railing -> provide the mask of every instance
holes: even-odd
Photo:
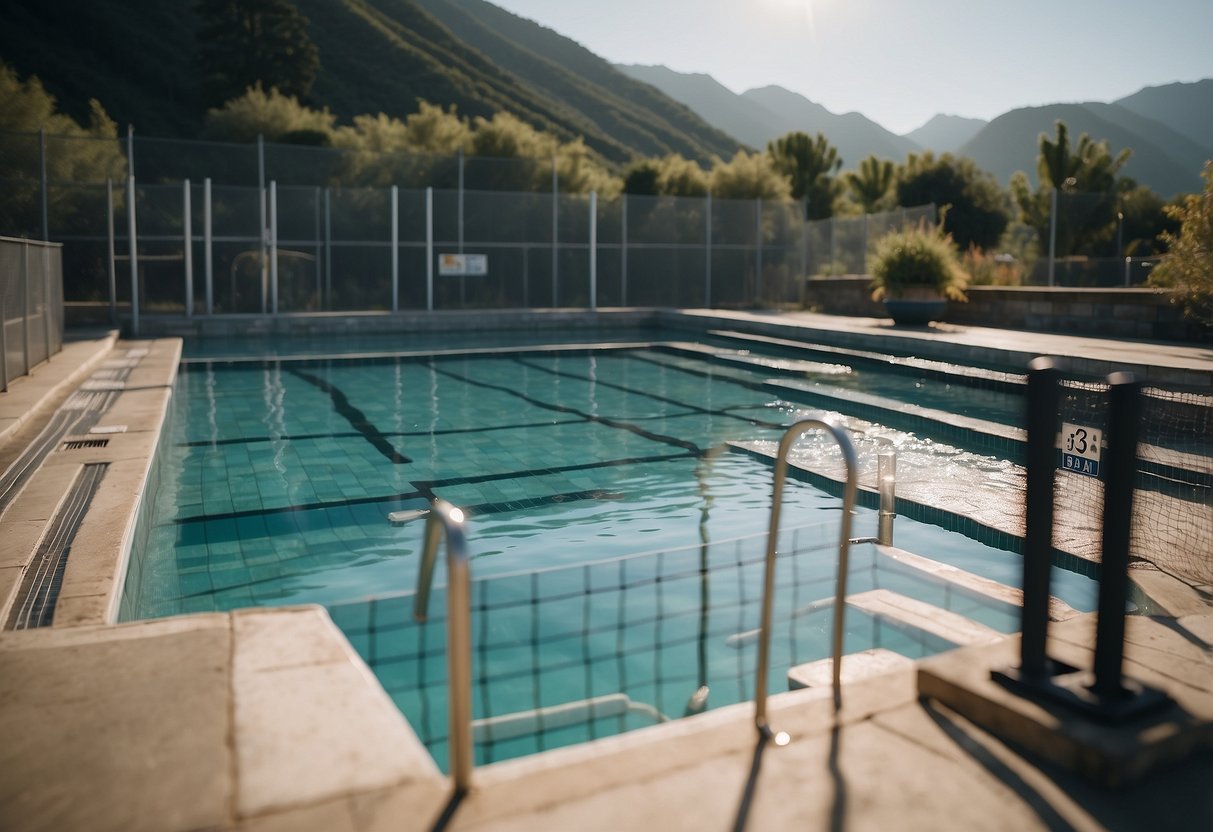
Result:
[[[841,705],[841,666],[851,522],[857,489],[857,455],[853,444],[845,430],[824,417],[811,417],[795,422],[785,433],[778,447],[775,464],[770,524],[765,563],[755,702],[755,722],[760,735],[773,740],[776,745],[786,745],[790,739],[786,732],[774,732],[767,719],[767,709],[771,622],[774,599],[774,574],[783,488],[787,476],[788,456],[795,441],[808,430],[821,429],[830,434],[840,447],[846,467],[846,479],[843,498],[843,512],[840,524],[839,555],[835,593],[832,644],[833,678],[833,696],[836,711]]]
[[[0,237],[0,321],[3,325],[0,335],[0,391],[7,391],[10,379],[28,374],[31,368],[46,360],[62,348],[63,320],[62,244],[14,238]]]
[[[445,535],[448,567],[447,612],[448,720],[451,749],[451,768],[456,794],[463,794],[470,788],[473,763],[471,704],[470,571],[464,528],[465,518],[462,511],[442,499],[435,499],[428,515],[414,607],[414,617],[419,621],[425,621],[439,543]]]

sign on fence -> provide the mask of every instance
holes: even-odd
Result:
[[[1093,477],[1099,477],[1100,443],[1101,439],[1099,429],[1063,422],[1061,436],[1062,466],[1064,470]]]
[[[487,254],[465,254],[443,253],[439,255],[439,276],[487,276]]]

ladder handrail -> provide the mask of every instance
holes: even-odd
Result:
[[[774,587],[774,570],[783,488],[787,473],[789,453],[794,442],[809,430],[820,429],[829,433],[839,446],[846,466],[846,480],[844,489],[834,610],[833,643],[833,694],[835,710],[841,708],[840,679],[851,522],[857,489],[857,453],[846,430],[824,416],[813,416],[798,421],[789,427],[780,441],[775,462],[771,517],[766,551],[755,698],[755,722],[759,733],[781,745],[788,743],[787,733],[774,733],[767,720],[768,672]]]
[[[445,533],[448,569],[447,606],[448,723],[450,740],[451,768],[456,794],[463,794],[470,788],[473,765],[470,621],[470,570],[465,531],[466,518],[462,510],[439,498],[434,498],[427,517],[414,608],[414,617],[419,621],[425,621],[439,543]]]

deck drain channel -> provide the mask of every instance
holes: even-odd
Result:
[[[85,464],[72,486],[62,506],[52,519],[33,559],[24,575],[6,627],[11,631],[50,626],[52,620],[70,550],[82,521],[110,463]]]
[[[103,448],[107,447],[109,443],[109,439],[105,438],[97,439],[78,439],[65,441],[63,447],[64,451],[98,448]]]

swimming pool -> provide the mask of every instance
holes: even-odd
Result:
[[[390,525],[387,514],[441,497],[468,511],[476,588],[473,630],[480,663],[477,712],[481,718],[607,697],[609,714],[523,736],[481,738],[480,756],[497,759],[681,715],[701,676],[712,687],[711,707],[747,698],[755,660],[747,643],[729,639],[756,626],[759,568],[770,501],[770,466],[726,448],[728,440],[775,440],[802,410],[764,385],[773,368],[667,349],[666,339],[643,338],[596,349],[576,340],[561,347],[483,339],[472,349],[431,341],[395,355],[376,354],[360,341],[354,357],[198,357],[182,365],[159,458],[160,483],[144,552],[133,553],[120,617],[128,619],[289,603],[324,603],[441,762],[444,752],[442,628],[408,623],[406,598],[416,578],[421,524]],[[839,501],[806,484],[792,482],[786,491],[785,526],[803,526],[814,544],[789,543],[781,553],[781,607],[791,625],[773,655],[776,673],[826,655],[829,624],[823,608],[792,616],[792,611],[832,594]],[[1022,568],[1018,556],[903,517],[897,527],[896,544],[1013,586]],[[910,657],[952,646],[940,639],[894,627],[861,611],[849,614],[847,649],[885,644]],[[940,593],[936,583],[892,570],[873,549],[852,562],[853,593],[889,588],[928,600]],[[953,593],[944,600],[1003,633],[1015,629],[1018,615],[1008,606]],[[1077,575],[1058,573],[1053,592],[1079,610],[1093,606],[1093,584]],[[854,533],[874,533],[874,512],[859,510]],[[857,374],[823,369],[822,384]],[[644,707],[620,710],[619,694]]]

